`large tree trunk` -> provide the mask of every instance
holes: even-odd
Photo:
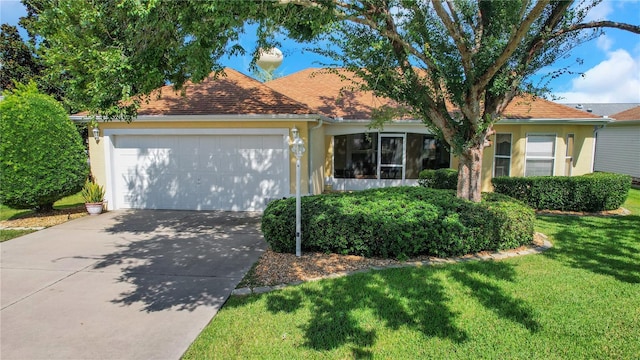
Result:
[[[483,152],[484,146],[479,144],[478,146],[468,149],[461,154],[459,158],[457,193],[457,197],[480,203],[481,197],[481,177]]]

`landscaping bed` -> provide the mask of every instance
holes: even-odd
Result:
[[[41,228],[48,227],[60,224],[70,220],[85,216],[87,215],[86,210],[83,205],[82,206],[78,206],[61,209],[55,209],[52,211],[41,213],[28,213],[24,215],[20,215],[16,218],[0,221],[0,229],[23,228]]]
[[[441,257],[456,256],[483,251],[493,251],[512,248],[532,243],[534,214],[532,209],[512,198],[499,194],[484,194],[482,203],[474,203],[457,198],[454,191],[432,189],[421,187],[391,187],[350,193],[307,196],[301,199],[303,252],[316,252],[371,257],[394,258],[400,260],[422,255]],[[294,253],[295,225],[291,220],[295,217],[295,198],[271,201],[262,217],[262,230],[266,241],[275,252]]]
[[[247,287],[252,288],[295,283],[329,277],[335,275],[376,268],[399,267],[414,263],[421,263],[426,261],[439,262],[445,262],[448,260],[425,255],[414,257],[403,261],[375,257],[371,258],[353,255],[344,255],[313,252],[304,253],[299,257],[289,253],[279,253],[268,249],[259,259],[237,288]],[[505,251],[503,253],[518,253],[535,246],[541,246],[545,243],[543,235],[536,233],[533,242],[529,245]],[[460,258],[469,258],[489,254],[489,251],[466,255]]]

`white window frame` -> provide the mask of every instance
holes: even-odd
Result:
[[[525,163],[524,176],[527,176],[528,160],[551,160],[552,164],[551,169],[552,171],[550,176],[555,176],[555,165],[556,159],[555,159],[557,152],[557,133],[527,133],[525,139]],[[544,136],[553,137],[553,152],[551,156],[529,156],[529,140],[530,136]]]
[[[509,167],[507,176],[511,176],[511,169],[512,167],[511,162],[513,151],[513,137],[512,133],[496,133],[495,135],[494,148],[494,154],[493,167],[492,171],[493,177],[496,177],[496,173],[495,169],[496,163],[496,158],[505,159],[509,159]],[[502,155],[498,155],[497,152],[497,148],[498,142],[497,144],[498,135],[509,135],[510,138],[509,143],[510,145],[509,150],[509,154],[508,156]]]
[[[401,172],[401,179],[394,179],[405,181],[406,155],[406,133],[379,133],[378,140],[378,148],[377,171],[377,180],[383,180],[381,177],[381,168],[383,167],[400,168]],[[386,164],[382,163],[382,137],[391,138],[402,138],[402,164]]]

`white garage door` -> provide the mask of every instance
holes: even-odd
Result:
[[[288,168],[287,145],[283,135],[180,135],[176,136],[160,135],[118,135],[113,138],[113,174],[115,208],[254,211],[263,210],[270,199],[284,197],[288,192]]]

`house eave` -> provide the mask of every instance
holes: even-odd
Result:
[[[640,120],[615,120],[617,121],[613,121],[607,124],[607,126],[631,126],[640,125]]]
[[[213,115],[141,115],[134,118],[133,122],[171,122],[182,121],[205,122],[229,122],[244,121],[267,122],[276,120],[281,121],[316,121],[321,120],[329,122],[333,122],[333,119],[317,114],[217,114]],[[84,123],[92,121],[94,117],[81,115],[71,115],[70,118],[73,122]],[[99,117],[94,118],[98,121],[109,121],[109,118]]]
[[[604,125],[612,122],[613,120],[609,118],[559,118],[555,119],[541,118],[529,118],[519,119],[505,118],[495,123],[498,125],[528,124],[545,125],[565,125],[569,124],[578,125]]]
[[[333,124],[338,125],[364,124],[368,124],[372,122],[372,119],[351,119],[333,118],[332,121]],[[394,120],[390,122],[386,122],[385,125],[398,125],[421,124],[425,124],[420,120],[408,119],[406,120]]]

